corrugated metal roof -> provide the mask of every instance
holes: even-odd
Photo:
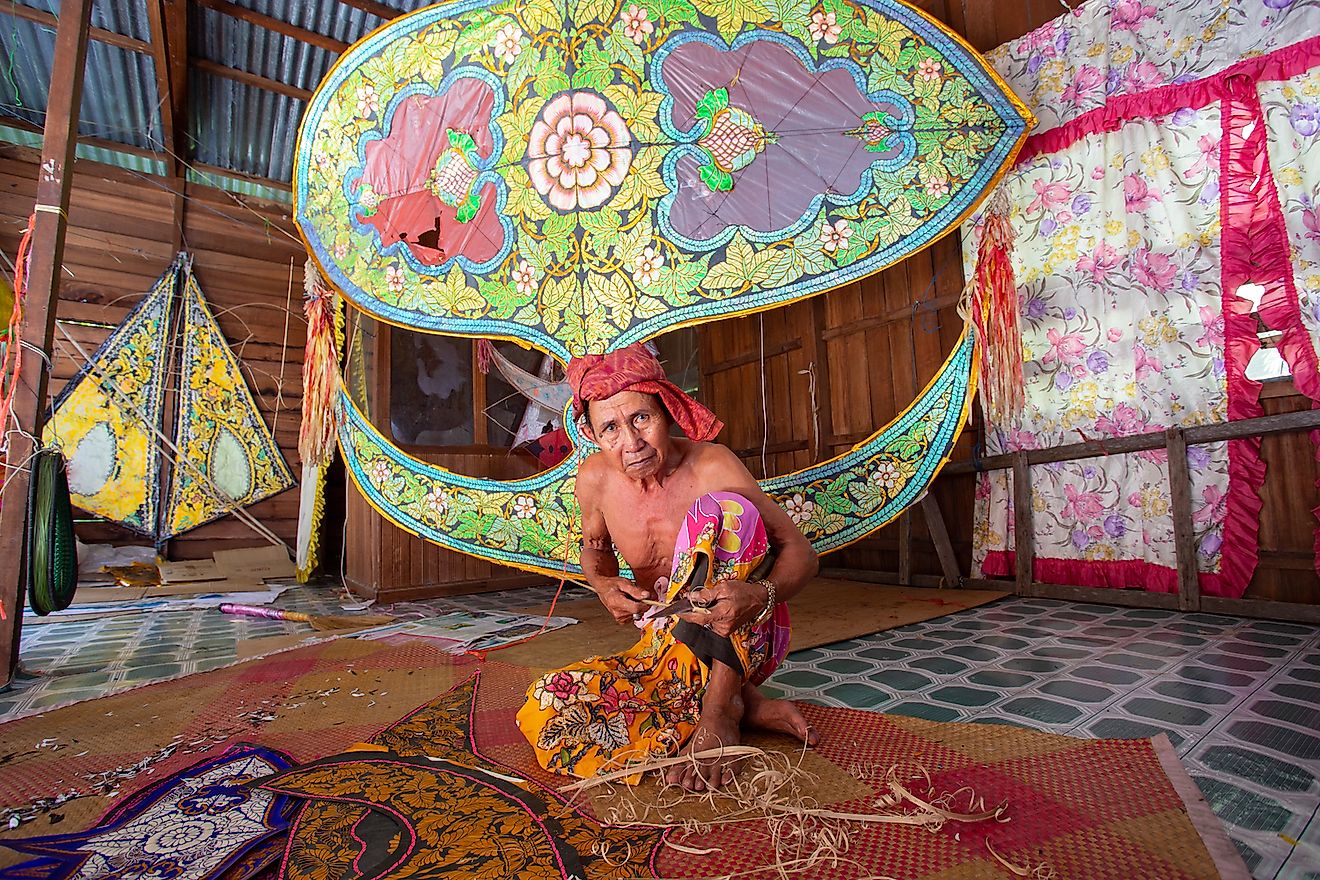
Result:
[[[146,12],[146,0],[113,0],[113,2],[94,2],[91,16],[91,25],[145,41],[150,41],[149,19]],[[60,0],[17,0],[18,4],[48,12],[58,16],[60,11]]]
[[[189,160],[283,182],[290,181],[297,130],[306,104],[301,100],[194,69],[189,72]],[[152,57],[95,41],[90,44],[79,126],[79,133],[154,151],[162,149],[161,119]],[[332,52],[196,5],[189,5],[189,53],[196,57],[313,92],[336,58]],[[54,28],[0,13],[0,116],[16,117],[38,125],[43,122],[54,47]],[[231,0],[244,7],[350,44],[380,25],[383,19],[334,0]],[[99,0],[93,6],[92,25],[144,41],[152,40],[145,0]],[[59,15],[59,0],[16,0],[23,5]],[[387,5],[405,12],[428,6],[428,0],[387,0]],[[138,168],[150,159],[100,151],[102,158],[128,157],[113,163]]]
[[[79,117],[79,133],[147,149],[159,149],[160,122],[152,58],[100,42],[92,42],[88,47],[87,70]],[[0,103],[4,113],[39,125],[44,122],[55,42],[55,32],[49,27],[9,16],[0,22]]]

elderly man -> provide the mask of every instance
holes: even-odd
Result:
[[[583,461],[575,489],[583,517],[582,566],[589,585],[619,624],[635,623],[643,631],[637,645],[620,655],[594,659],[547,674],[532,685],[517,721],[546,770],[587,777],[687,751],[696,754],[739,743],[742,726],[780,731],[814,745],[816,736],[793,703],[765,698],[756,687],[777,667],[788,650],[788,601],[818,572],[817,555],[784,511],[766,496],[743,464],[725,447],[710,442],[724,425],[708,410],[668,381],[657,359],[642,345],[577,359],[567,368],[576,418],[601,451]],[[720,788],[733,778],[729,760],[717,755],[668,769],[667,780],[695,791]],[[627,563],[632,578],[621,576],[616,551]],[[670,436],[675,423],[687,438]]]

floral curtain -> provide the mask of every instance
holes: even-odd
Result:
[[[1260,415],[1259,384],[1246,377],[1262,324],[1283,334],[1278,347],[1302,393],[1320,400],[1320,82],[1320,0],[1094,0],[990,54],[992,63],[1041,120],[1013,173],[1006,180],[1017,238],[1014,257],[1023,325],[1027,406],[1019,419],[987,427],[987,454],[1035,449]],[[1036,579],[1050,582],[1177,592],[1167,455],[1163,449],[1032,467]],[[1239,598],[1255,572],[1260,488],[1265,475],[1256,440],[1190,446],[1194,525],[1202,592]],[[998,470],[980,476],[976,497],[975,563],[989,577],[1015,571],[1011,476]],[[966,260],[974,259],[978,235],[964,234]]]

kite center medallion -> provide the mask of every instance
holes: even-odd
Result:
[[[536,191],[553,207],[562,211],[597,208],[609,200],[614,191],[623,181],[632,163],[632,135],[619,113],[600,96],[587,90],[558,95],[546,105],[531,130],[527,152],[528,174]]]

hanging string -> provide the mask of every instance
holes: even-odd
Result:
[[[760,375],[761,397],[762,421],[763,433],[761,455],[762,479],[768,477],[767,457],[768,441],[768,410],[766,380],[765,351],[764,312],[758,315],[760,323]]]
[[[14,302],[7,329],[3,359],[0,364],[0,425],[8,425],[13,411],[13,403],[21,380],[23,347],[21,334],[23,322],[29,255],[36,215],[35,211],[30,217],[20,240],[15,262]],[[0,454],[8,451],[8,434],[0,446]]]

